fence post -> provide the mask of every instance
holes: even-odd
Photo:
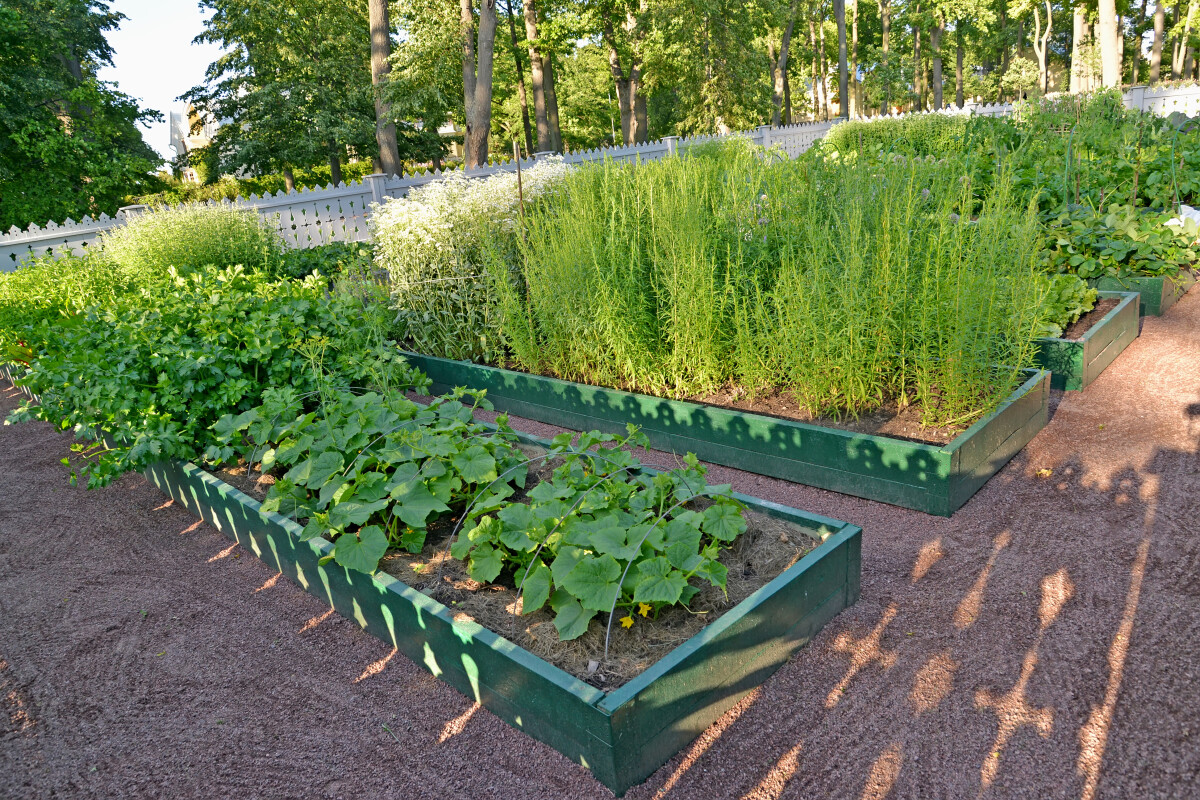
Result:
[[[679,137],[674,135],[662,137],[662,141],[666,144],[668,157],[673,156],[677,154],[677,145]]]
[[[761,137],[763,149],[770,149],[771,145],[771,126],[767,125],[761,125],[757,129]]]
[[[532,157],[535,161],[544,157],[556,155],[556,151],[538,151],[533,153]]]
[[[379,204],[384,201],[386,193],[386,186],[387,176],[382,173],[374,173],[364,177],[364,181],[369,186],[374,204]]]
[[[1128,108],[1140,111],[1144,111],[1144,103],[1146,86],[1133,86],[1124,94],[1124,105]]]

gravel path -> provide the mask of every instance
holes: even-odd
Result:
[[[1194,291],[1162,318],[1145,320],[1142,336],[1088,391],[1060,397],[1050,426],[958,514],[945,519],[716,467],[709,476],[743,491],[860,524],[864,529],[863,596],[762,687],[628,798],[1179,798],[1200,796],[1200,292]],[[68,488],[61,464],[70,440],[46,424],[0,427],[0,798],[165,797],[604,798],[611,793],[555,751],[509,728],[269,570],[134,476],[96,493]],[[16,406],[15,392],[1,391],[0,414]]]

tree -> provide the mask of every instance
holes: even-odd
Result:
[[[472,0],[460,0],[460,32],[462,40],[462,62],[466,128],[465,145],[465,167],[470,168],[485,166],[488,162],[488,152],[492,113],[494,43],[497,24],[495,0],[481,0],[477,20]]]
[[[939,8],[935,13],[935,25],[931,31],[930,42],[932,53],[932,60],[934,109],[939,110],[944,107],[944,90],[943,61],[941,53],[941,46],[946,27],[945,15]]]
[[[345,156],[373,157],[378,156],[376,103],[372,82],[370,22],[367,0],[352,0],[335,8],[322,0],[292,0],[284,5],[266,4],[253,0],[201,0],[201,7],[214,11],[197,41],[219,44],[225,51],[207,70],[205,84],[192,89],[182,97],[224,123],[214,140],[225,172],[280,173],[289,176],[293,167],[308,167],[326,161],[335,183],[341,181],[341,161]]]
[[[609,49],[609,63],[620,110],[622,135],[624,144],[639,144],[648,140],[648,122],[646,116],[646,99],[642,92],[642,40],[644,36],[644,26],[641,15],[645,10],[642,4],[624,6],[619,2],[601,4],[597,11],[602,19],[602,36]],[[614,24],[614,18],[620,18],[620,25]]]
[[[1030,59],[1022,57],[1018,57],[1011,60],[1009,67],[1001,79],[1003,87],[1013,92],[1018,100],[1022,98],[1041,86],[1041,74],[1038,65]]]
[[[834,0],[833,4],[838,34],[838,64],[839,86],[839,116],[848,117],[849,113],[848,90],[847,44],[846,29],[845,0]]]
[[[799,8],[799,0],[790,0],[785,6],[775,8],[776,12],[785,11],[786,15],[782,29],[777,37],[772,31],[767,35],[768,58],[771,70],[772,100],[771,125],[791,124],[790,108],[784,109],[784,100],[785,86],[789,64],[789,57],[793,32]],[[775,50],[778,41],[778,51]]]
[[[141,109],[135,101],[96,77],[99,66],[111,63],[112,51],[105,36],[124,18],[105,3],[91,0],[6,0],[0,7],[0,229],[117,211],[125,196],[154,189],[152,172],[162,161],[144,142],[137,124],[161,118],[158,113]]]
[[[395,122],[390,118],[390,108],[381,91],[390,70],[391,34],[387,0],[369,0],[369,14],[371,45],[371,73],[375,99],[376,135],[382,169],[385,174],[398,175],[401,171]]]
[[[534,0],[523,0],[523,14],[531,68],[531,80],[534,98],[535,118],[537,134],[537,150],[543,152],[560,149],[562,145],[556,146],[554,134],[551,129],[547,99],[547,78],[541,46],[538,35],[538,23],[537,12]]]
[[[1097,32],[1101,56],[1101,75],[1102,85],[1106,87],[1119,87],[1121,83],[1121,38],[1115,0],[1099,0]]]
[[[1034,19],[1034,33],[1032,45],[1036,57],[1039,71],[1038,88],[1043,93],[1047,92],[1049,87],[1048,66],[1048,46],[1052,34],[1053,12],[1050,0],[1020,0],[1015,9],[1015,16],[1019,17],[1031,11]],[[1046,15],[1044,30],[1040,11],[1040,7],[1043,3]]]
[[[526,152],[532,155],[534,146],[528,106],[528,96],[524,76],[524,71],[516,28],[513,0],[508,0],[506,15],[510,32],[511,50],[514,63],[514,67],[519,96]]]
[[[439,166],[444,147],[436,130],[449,120],[465,125],[465,107],[463,74],[459,60],[461,56],[461,41],[454,0],[411,0],[398,7],[397,23],[400,35],[391,59],[392,69],[382,91],[396,119],[405,120],[411,132],[409,151],[414,157],[431,159]]]
[[[1155,84],[1159,82],[1161,74],[1161,66],[1165,27],[1165,5],[1163,0],[1157,0],[1153,19],[1154,33],[1152,45],[1150,68],[1150,83]]]

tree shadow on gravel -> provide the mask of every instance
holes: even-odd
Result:
[[[1168,797],[1182,788],[1163,776],[1200,774],[1200,751],[1188,747],[1187,723],[1200,703],[1200,689],[1179,676],[1193,674],[1200,661],[1182,657],[1200,635],[1200,543],[1195,522],[1200,506],[1200,433],[1192,423],[1184,447],[1160,447],[1123,464],[1078,457],[1052,463],[1033,455],[994,480],[998,484],[949,521],[906,514],[906,531],[866,531],[863,599],[792,660],[684,773],[676,759],[628,797],[689,797],[703,790],[707,796],[752,798],[813,797],[900,798],[1050,796],[1134,796],[1139,788]],[[1175,764],[1145,764],[1147,750]],[[726,767],[732,759],[757,763],[756,769]],[[1154,707],[1172,696],[1166,721]],[[1189,423],[1199,415],[1199,403],[1188,406]]]

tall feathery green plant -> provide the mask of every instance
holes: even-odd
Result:
[[[694,149],[687,157],[636,166],[608,163],[578,170],[564,181],[552,201],[531,210],[519,249],[518,279],[498,261],[493,267],[504,335],[518,365],[533,372],[675,396],[704,395],[727,385],[755,395],[781,391],[815,415],[856,415],[889,403],[918,403],[927,424],[964,424],[999,404],[1030,363],[1046,281],[1036,269],[1037,222],[1033,209],[1016,207],[1009,179],[1001,171],[985,205],[978,207],[970,176],[953,160],[813,156],[789,162],[743,142]]]

